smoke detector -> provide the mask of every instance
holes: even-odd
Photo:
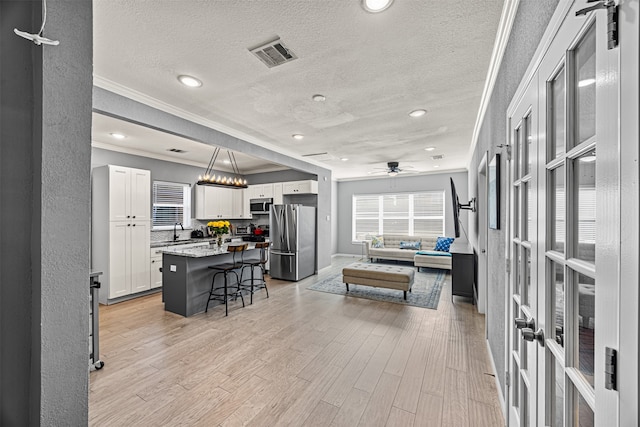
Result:
[[[252,53],[262,61],[267,67],[272,68],[297,59],[297,56],[291,50],[287,48],[281,40],[278,37],[277,39],[262,45],[249,49],[251,53]]]
[[[442,154],[438,154],[440,155],[436,155],[432,156],[432,159],[435,160],[440,160],[444,158],[444,155]]]

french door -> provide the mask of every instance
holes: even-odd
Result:
[[[618,425],[618,395],[605,371],[611,371],[605,356],[618,349],[620,279],[619,274],[620,233],[618,143],[619,88],[618,49],[607,49],[607,12],[599,9],[576,17],[576,11],[589,5],[585,2],[561,2],[558,8],[566,13],[538,66],[521,86],[508,111],[508,125],[510,152],[508,185],[510,197],[508,242],[509,270],[509,370],[508,417],[510,426],[567,426]]]

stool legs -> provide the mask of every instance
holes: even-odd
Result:
[[[254,268],[258,266],[258,265],[249,264],[244,267],[248,267],[251,269],[250,278],[243,281],[250,281],[250,285],[249,290],[251,296],[250,299],[250,304],[254,303],[253,302],[253,296],[256,287],[255,283],[257,280],[260,288],[265,288],[267,298],[269,298],[268,287],[267,289],[266,281],[264,277],[265,271],[262,265],[260,263],[261,274],[261,278],[255,278],[254,272]],[[240,281],[243,282],[242,277],[244,273],[244,268],[241,273],[241,277]]]
[[[239,294],[242,301],[243,307],[245,307],[244,299],[240,290],[240,279],[236,271],[221,271],[214,274],[213,276],[211,288],[209,296],[205,310],[205,313],[208,312],[209,301],[216,300],[223,301],[225,305],[225,316],[228,316],[228,299],[229,295],[233,295],[235,300]],[[228,274],[233,273],[236,277],[236,291],[230,294],[228,288]],[[215,279],[218,274],[224,274],[224,287],[222,288],[215,288]],[[215,291],[221,289],[223,289],[223,295],[217,294],[216,295]]]

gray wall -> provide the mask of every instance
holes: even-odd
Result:
[[[505,258],[506,198],[507,186],[505,178],[506,152],[495,146],[506,143],[506,111],[538,45],[540,40],[557,5],[558,0],[541,0],[537,1],[520,1],[519,6],[511,33],[487,111],[481,126],[478,142],[470,164],[469,183],[469,192],[471,197],[478,195],[477,173],[478,167],[484,153],[488,151],[487,158],[489,162],[495,153],[500,153],[502,177],[500,185],[500,230],[488,230],[487,242],[488,300],[488,339],[496,367],[498,377],[503,391],[505,390],[505,374],[507,367],[504,360],[505,350],[505,298],[508,287],[505,281]],[[471,220],[470,229],[470,243],[478,252],[478,224]]]
[[[461,203],[466,203],[468,199],[467,194],[467,184],[468,178],[466,172],[456,172],[452,173],[434,174],[415,176],[398,176],[393,178],[385,177],[377,179],[346,181],[338,182],[337,211],[338,224],[337,253],[361,255],[362,245],[352,243],[352,196],[360,194],[375,194],[440,190],[445,191],[445,235],[454,237],[453,217],[449,177],[452,177],[455,183],[457,192]],[[468,230],[468,211],[462,210],[460,218],[464,230]],[[465,235],[461,228],[460,241],[466,241]]]
[[[100,88],[94,87],[93,107],[96,112],[145,126],[207,144],[214,145],[248,154],[293,169],[318,176],[318,235],[330,235],[331,221],[326,219],[331,214],[331,171],[248,142],[156,109]],[[327,239],[318,239],[318,270],[331,264],[331,242]]]
[[[92,3],[88,0],[49,1],[46,35],[60,40],[60,46],[38,46],[13,34],[13,27],[36,32],[42,22],[40,1],[0,1],[0,102],[0,250],[0,425],[86,425],[88,416],[88,284],[89,262],[91,101],[92,89]]]

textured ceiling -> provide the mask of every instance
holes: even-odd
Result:
[[[502,0],[460,1],[397,0],[384,13],[370,14],[361,9],[359,0],[219,0],[197,1],[155,0],[94,0],[94,73],[100,80],[113,82],[245,135],[248,140],[279,147],[283,152],[304,155],[327,152],[322,163],[333,170],[334,178],[361,177],[392,160],[424,172],[466,168],[473,129],[502,8]],[[270,69],[247,50],[278,37],[299,59]],[[176,80],[179,74],[193,75],[204,82],[200,89],[185,88]],[[429,111],[422,118],[411,118],[407,114],[418,107]],[[315,94],[326,95],[326,102],[315,102],[310,98]],[[294,140],[291,134],[304,134],[304,140]],[[430,156],[444,154],[444,159],[435,161]],[[423,151],[431,146],[435,151]]]

